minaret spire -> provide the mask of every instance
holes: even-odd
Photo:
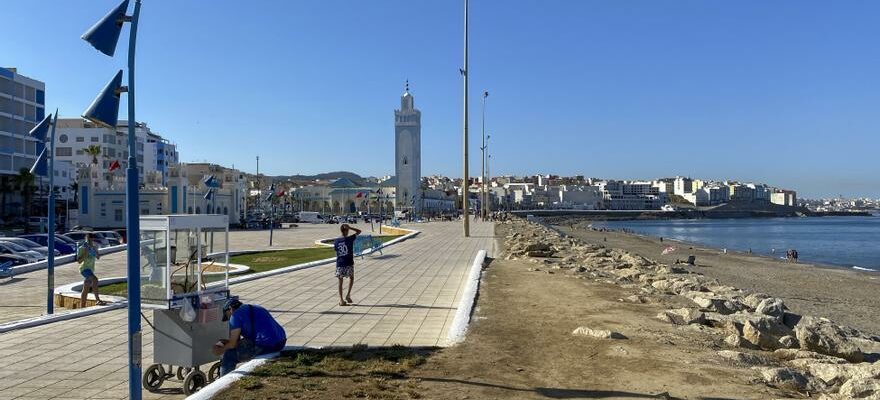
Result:
[[[409,93],[409,84],[408,79],[406,79],[405,90],[406,93]]]

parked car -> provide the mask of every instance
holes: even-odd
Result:
[[[124,243],[120,234],[114,231],[95,231],[91,232],[97,236],[105,238],[111,246],[120,245]]]
[[[71,245],[72,247],[76,248],[78,244],[77,241],[65,235],[61,234],[56,234],[56,239],[60,240],[67,244]]]
[[[40,253],[30,250],[12,242],[0,241],[0,254],[10,254],[20,256],[26,258],[30,264],[31,263],[40,261],[44,258]]]
[[[0,263],[11,262],[13,266],[23,265],[29,263],[28,259],[24,257],[12,254],[0,254]]]
[[[55,244],[54,242],[55,249],[63,255],[76,253],[76,244],[73,240],[69,243],[61,239],[61,235],[55,234]],[[48,246],[48,241],[49,237],[48,234],[30,234],[18,236],[20,237],[37,243],[44,246]]]
[[[30,250],[35,251],[41,254],[46,258],[48,258],[48,247],[28,239],[20,237],[6,237],[0,239],[1,240],[15,243],[24,247]],[[61,255],[60,251],[57,248],[55,251],[55,256]]]
[[[93,232],[83,231],[73,231],[64,234],[66,236],[74,240],[78,243],[81,243],[85,241],[85,236]],[[93,235],[93,239],[99,248],[107,247],[111,245],[108,240],[102,236]]]

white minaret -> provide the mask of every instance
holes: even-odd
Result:
[[[396,149],[395,174],[397,179],[396,196],[396,205],[399,210],[420,210],[422,201],[420,186],[421,177],[420,124],[421,112],[414,107],[414,98],[409,92],[409,86],[407,80],[405,92],[401,97],[401,108],[395,111],[395,145]]]

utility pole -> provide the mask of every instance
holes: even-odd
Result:
[[[464,0],[464,65],[460,72],[464,76],[463,91],[464,100],[463,111],[463,159],[462,202],[463,228],[465,237],[470,237],[469,226],[469,195],[468,191],[469,187],[468,161],[468,65],[468,0]]]
[[[480,199],[481,206],[480,210],[482,219],[485,220],[487,216],[486,207],[486,197],[487,188],[486,184],[487,166],[486,168],[487,162],[486,156],[487,152],[487,140],[485,128],[485,110],[486,100],[488,96],[488,91],[483,91],[481,106],[482,135],[481,158],[482,167],[481,174],[481,201]]]

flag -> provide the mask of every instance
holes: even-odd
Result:
[[[112,172],[116,170],[117,169],[121,168],[121,166],[118,160],[114,160],[109,167],[109,172]]]
[[[360,198],[363,197],[363,192],[357,192],[356,197],[356,198]]]
[[[286,194],[285,191],[281,191],[277,193],[277,196],[280,197],[284,196]]]

